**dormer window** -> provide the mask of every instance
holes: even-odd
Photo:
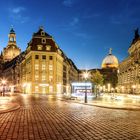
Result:
[[[45,34],[45,32],[43,31],[41,31],[41,36],[44,36]]]
[[[38,45],[37,48],[38,46],[38,50],[42,50],[42,45]]]
[[[49,51],[51,50],[51,46],[50,45],[46,45],[46,50]]]
[[[46,39],[43,38],[42,41],[43,44],[46,43]]]

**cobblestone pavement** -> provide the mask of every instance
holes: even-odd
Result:
[[[138,111],[119,110],[103,108],[73,103],[57,100],[55,98],[51,98],[51,96],[40,96],[22,95],[18,95],[20,96],[15,96],[13,102],[17,102],[21,105],[21,109],[8,113],[0,114],[0,140],[140,140],[140,112]]]

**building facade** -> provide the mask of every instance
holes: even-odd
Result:
[[[30,42],[28,44],[25,55],[25,59],[22,61],[20,65],[21,69],[21,79],[22,91],[25,93],[34,93],[53,94],[57,94],[65,93],[69,92],[70,84],[70,80],[72,79],[73,80],[78,78],[78,73],[77,69],[73,63],[72,63],[58,46],[54,40],[52,36],[45,32],[43,28],[42,27],[37,31],[39,32],[34,33],[32,38]],[[74,74],[74,79],[73,77]]]
[[[3,50],[1,53],[0,58],[0,69],[1,73],[0,78],[2,79],[6,79],[6,83],[8,91],[10,89],[12,91],[19,91],[20,89],[19,90],[20,78],[20,73],[19,75],[20,70],[18,69],[20,69],[19,64],[21,62],[22,56],[20,48],[17,46],[16,41],[16,34],[13,28],[12,27],[8,36],[9,40],[8,39],[8,44]]]
[[[8,90],[12,92],[21,92],[20,77],[21,76],[20,71],[20,64],[21,62],[24,58],[24,52],[21,53],[13,59],[10,61],[6,61],[8,62],[3,63],[3,67],[2,72],[3,73],[2,76],[5,80],[6,78],[7,83],[6,81],[8,89]]]
[[[21,51],[19,47],[17,46],[16,41],[16,34],[13,28],[12,27],[8,36],[9,39],[8,44],[4,49],[2,53],[3,61],[5,62],[10,61],[21,53]]]
[[[115,91],[117,90],[116,87],[117,89],[118,79],[117,74],[119,63],[119,62],[118,58],[114,55],[112,53],[112,48],[110,48],[108,55],[103,59],[101,67],[101,70],[99,70],[102,75],[103,75],[104,80],[104,84],[108,90],[110,85],[110,90],[111,88],[114,89]]]
[[[112,54],[112,49],[110,49],[108,54],[103,60],[101,66],[101,68],[94,69],[84,70],[80,70],[79,75],[79,81],[84,81],[83,73],[87,71],[89,73],[89,77],[88,79],[89,81],[93,81],[93,76],[96,71],[97,71],[101,72],[99,73],[103,75],[103,85],[101,86],[104,86],[104,92],[106,88],[107,93],[109,89],[109,93],[111,90],[111,88],[116,91],[116,89],[118,81],[117,73],[118,69],[119,62],[117,58],[117,57]]]
[[[119,68],[118,79],[119,92],[126,93],[130,93],[134,94],[132,93],[139,94],[140,92],[140,37],[138,33],[138,28],[135,32],[135,36],[128,50],[129,56],[119,64]]]
[[[77,68],[71,59],[67,58],[65,54],[65,56],[63,55],[64,60],[63,63],[63,92],[69,94],[70,94],[72,89],[71,88],[71,83],[77,81],[78,81],[79,70]]]

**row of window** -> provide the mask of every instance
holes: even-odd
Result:
[[[44,59],[46,59],[46,55],[42,55],[42,59],[46,60]],[[35,55],[35,59],[39,59],[39,55]],[[49,60],[53,60],[53,56],[49,56]]]
[[[49,51],[51,50],[51,46],[50,45],[46,45],[46,50]],[[43,46],[42,45],[38,45],[37,48],[38,50],[42,50],[43,48]],[[46,43],[45,40],[42,40],[42,43]]]
[[[53,76],[51,74],[49,77],[49,81],[52,82],[53,80]],[[35,81],[38,81],[39,79],[39,75],[35,75]],[[44,75],[42,75],[42,81],[46,81],[46,76]]]
[[[35,70],[39,70],[39,64],[35,64]],[[45,70],[46,69],[46,65],[44,64],[42,64],[42,70]],[[49,70],[53,70],[53,65],[49,65]]]
[[[49,86],[49,92],[53,92],[53,86]],[[39,92],[39,87],[37,86],[35,86],[35,92]],[[42,92],[45,93],[46,93],[46,87],[42,87]]]

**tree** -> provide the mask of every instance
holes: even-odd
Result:
[[[103,83],[104,79],[102,74],[97,70],[95,70],[97,71],[92,74],[92,81],[95,86],[95,93],[97,97],[98,91],[99,88],[98,87],[103,85]]]

